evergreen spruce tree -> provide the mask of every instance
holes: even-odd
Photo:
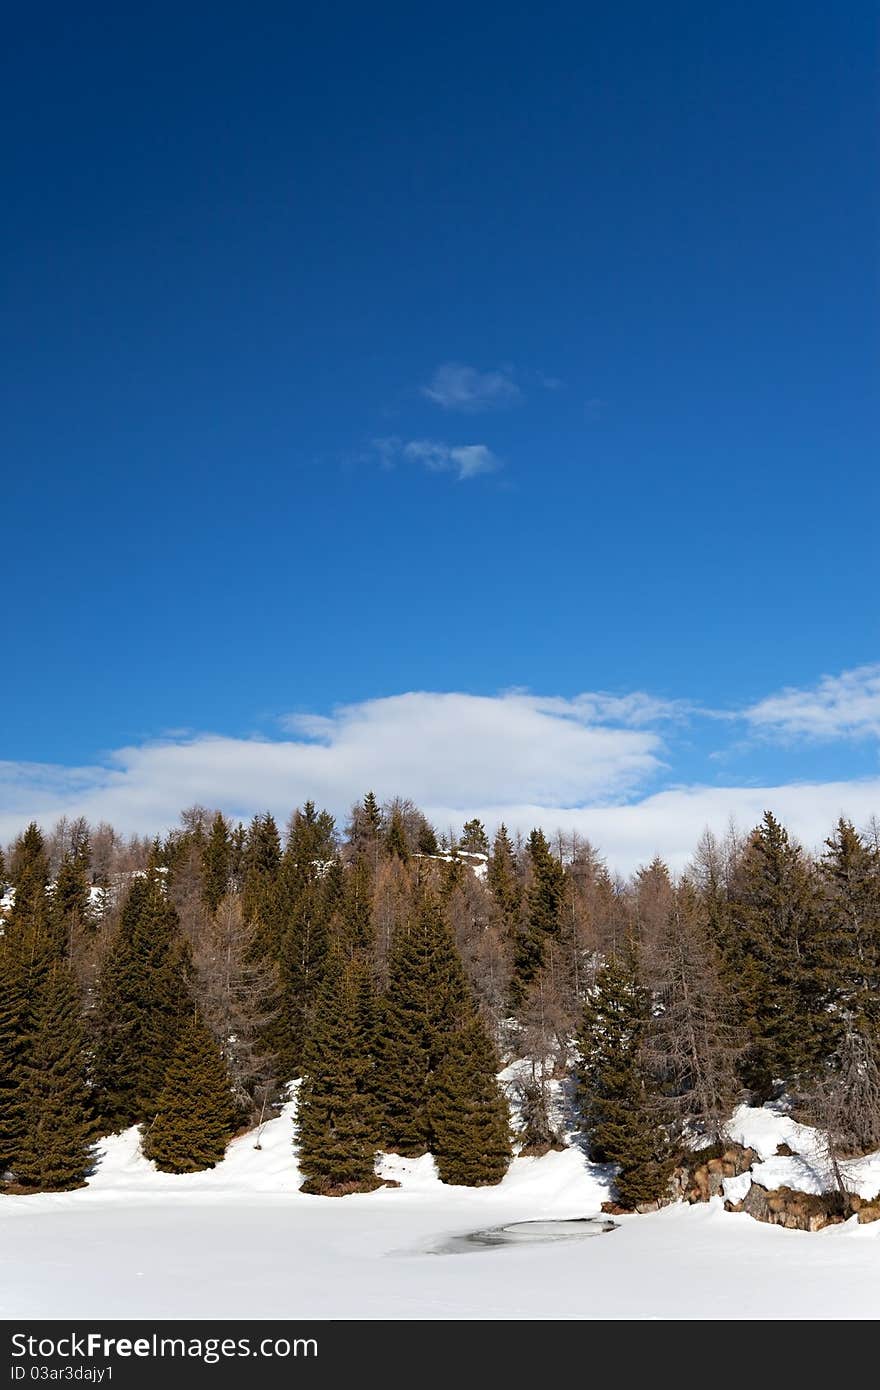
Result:
[[[15,1167],[24,1135],[24,1116],[19,1100],[42,999],[51,971],[66,959],[65,943],[45,889],[37,882],[34,890],[23,893],[16,910],[8,916],[0,942],[0,1172]]]
[[[90,889],[88,874],[88,855],[81,852],[68,852],[63,858],[51,895],[51,909],[57,919],[59,938],[65,942],[68,958],[72,959],[76,953],[77,947],[92,925]]]
[[[366,856],[358,854],[344,878],[342,900],[337,910],[336,920],[339,948],[345,958],[371,957],[375,947],[375,930],[373,922],[373,904],[372,900],[373,878]]]
[[[531,878],[527,893],[527,914],[525,922],[517,934],[514,949],[513,975],[511,985],[511,1005],[515,1011],[521,1006],[531,986],[547,962],[548,952],[552,944],[558,942],[562,933],[562,915],[565,893],[565,872],[559,860],[554,856],[544,835],[540,830],[532,830],[528,843]]]
[[[377,1084],[385,1147],[412,1157],[432,1149],[434,1132],[430,1116],[433,1074],[446,1052],[449,1037],[469,1017],[469,1002],[463,966],[450,930],[434,897],[425,891],[413,919],[400,924],[395,933],[390,952],[388,986],[382,1006],[378,1055]]]
[[[819,865],[823,894],[816,946],[817,970],[826,1008],[824,1032],[825,1055],[810,1099],[815,1121],[825,1131],[833,1157],[841,1158],[875,1149],[880,1143],[880,854],[876,845],[868,843],[847,820],[841,819],[828,841]]]
[[[190,1173],[212,1167],[221,1161],[235,1129],[238,1117],[225,1061],[215,1039],[195,1010],[183,1024],[159,1096],[155,1118],[147,1130],[143,1144],[144,1154],[165,1172]]]
[[[396,803],[392,809],[385,835],[384,845],[386,854],[390,857],[399,859],[402,863],[408,863],[410,856],[410,849],[406,826],[400,806]]]
[[[503,931],[508,941],[513,942],[517,934],[522,898],[522,891],[517,872],[515,851],[506,828],[503,823],[499,828],[494,840],[487,870],[487,883],[501,918]]]
[[[581,1112],[593,1160],[619,1164],[615,1183],[620,1204],[630,1207],[653,1203],[664,1194],[674,1161],[663,1126],[658,1121],[659,1108],[646,1065],[645,1044],[650,1022],[650,999],[639,978],[638,962],[632,945],[602,966],[585,1007],[579,1043],[580,1063],[578,1077]]]
[[[336,949],[330,955],[318,995],[316,1018],[305,1049],[304,1072],[298,1099],[298,1133],[299,1165],[304,1177],[302,1191],[324,1195],[341,1195],[354,1191],[368,1191],[381,1185],[374,1171],[378,1126],[374,1100],[370,1086],[370,1040],[363,1030],[369,1026],[369,1014],[364,1016],[363,982],[357,963],[346,962]]]
[[[480,1018],[475,1015],[448,1038],[446,1049],[433,1077],[429,1113],[434,1136],[434,1153],[441,1179],[445,1183],[473,1186],[491,1185],[500,1182],[508,1168],[511,1156],[511,1147],[508,1106],[497,1082],[498,1060],[492,1043]]]
[[[880,1030],[880,853],[863,840],[851,823],[841,818],[832,836],[827,839],[825,852],[818,865],[824,891],[816,937],[815,954],[821,989],[829,1011],[828,1028],[832,1041],[835,1028],[841,1030],[846,1019],[861,1019],[871,1029]]]
[[[83,1032],[77,987],[68,966],[55,962],[41,986],[34,1011],[33,1029],[27,1040],[26,1053],[14,1101],[19,1118],[20,1136],[13,1162],[16,1179],[27,1188],[52,1191],[82,1186],[90,1166],[90,1143],[92,1131],[84,1072]]]
[[[421,855],[429,857],[436,856],[439,852],[439,845],[435,829],[425,816],[421,816],[418,828],[416,846],[417,852]]]
[[[242,856],[242,898],[245,918],[248,922],[261,921],[270,937],[277,920],[277,886],[281,860],[281,846],[277,826],[270,813],[254,817],[247,831]]]
[[[202,900],[210,913],[216,912],[228,889],[230,883],[232,848],[229,827],[224,816],[218,811],[213,818],[209,832],[201,851],[202,877]]]
[[[463,851],[488,855],[490,846],[484,825],[478,818],[473,818],[465,823],[458,847]]]
[[[134,879],[122,912],[119,929],[98,979],[93,1062],[93,1075],[98,1109],[104,1124],[115,1129],[153,1118],[183,1021],[192,1011],[192,966],[189,948],[180,932],[176,911],[167,900],[159,874]]]
[[[49,880],[49,865],[42,834],[37,825],[31,822],[13,847],[10,866],[10,873],[14,890],[14,901],[6,922],[6,931],[14,931],[20,921],[30,921],[42,906]]]
[[[0,1177],[14,1165],[20,1146],[23,1129],[23,1118],[17,1103],[17,1094],[22,1078],[30,1032],[28,983],[27,972],[19,951],[12,947],[6,935],[0,939]]]
[[[819,898],[816,880],[800,849],[791,843],[784,828],[769,811],[750,837],[739,870],[730,919],[740,941],[737,1004],[750,1036],[739,1070],[744,1084],[760,1102],[772,1096],[777,1081],[801,1086],[814,1075],[824,1046],[827,1022],[818,957]]]
[[[373,838],[379,837],[383,827],[383,816],[374,792],[370,789],[365,796],[363,802],[364,823],[368,834]]]
[[[330,922],[339,906],[342,883],[338,861],[333,817],[327,812],[317,812],[313,802],[306,802],[302,811],[295,812],[291,821],[282,866],[282,881],[284,896],[284,925],[281,933],[279,956],[280,1006],[274,1046],[282,1076],[289,1079],[301,1074],[308,1031],[322,977],[330,939]]]
[[[347,841],[355,855],[363,855],[371,866],[375,869],[378,863],[384,825],[382,813],[374,793],[369,791],[361,803],[357,803],[352,809],[347,830]]]

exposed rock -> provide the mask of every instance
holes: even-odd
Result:
[[[859,1224],[865,1224],[880,1220],[880,1196],[870,1200],[863,1199],[853,1195],[851,1199],[851,1207],[857,1212]]]
[[[740,1209],[750,1216],[759,1221],[769,1222],[771,1217],[767,1190],[753,1182],[740,1205]]]
[[[776,1152],[776,1156],[784,1156],[786,1157],[793,1156],[795,1152],[787,1143],[782,1142],[777,1145]]]
[[[675,1169],[670,1180],[670,1192],[674,1199],[684,1199],[690,1203],[707,1202],[712,1197],[721,1195],[724,1180],[748,1172],[758,1156],[755,1150],[736,1144],[732,1144],[723,1148],[721,1152],[712,1151],[713,1156],[706,1158],[696,1166],[682,1165]],[[698,1151],[693,1160],[699,1160],[702,1154]]]
[[[741,1204],[728,1204],[728,1209],[744,1211],[756,1220],[794,1230],[815,1231],[846,1220],[852,1208],[851,1198],[843,1199],[839,1193],[810,1194],[785,1187],[768,1190],[753,1182]]]

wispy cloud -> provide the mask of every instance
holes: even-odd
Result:
[[[803,688],[789,687],[754,704],[741,713],[756,732],[788,739],[831,740],[880,737],[880,664],[871,664],[849,670],[835,676],[823,676],[815,686]]]
[[[467,481],[479,476],[498,471],[503,465],[502,460],[486,445],[482,443],[455,445],[440,441],[425,439],[405,441],[396,436],[374,439],[373,444],[382,465],[387,468],[393,467],[398,461],[417,462],[431,472],[455,473],[459,481]]]
[[[429,381],[421,387],[421,394],[446,410],[473,413],[510,405],[521,397],[521,391],[510,369],[484,371],[458,362],[447,362],[437,367]]]

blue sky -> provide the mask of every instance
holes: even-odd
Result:
[[[736,809],[742,788],[853,782],[854,814],[877,808],[877,385],[876,18],[868,2],[838,7],[782,1],[778,5],[448,6],[431,15],[411,6],[153,6],[146,17],[105,5],[20,11],[8,21],[1,97],[5,143],[2,513],[6,592],[0,829],[78,806],[152,828],[187,800],[216,798],[244,814],[275,797],[287,807],[311,792],[349,801],[371,779],[385,795],[413,790],[444,815],[469,808],[632,806],[674,788],[713,789],[707,816]],[[553,740],[561,724],[587,738],[536,781],[500,785],[499,764],[527,762],[533,738]],[[209,777],[174,773],[208,734],[236,750],[228,794]],[[405,708],[416,744],[398,766],[382,702],[411,692],[433,697]],[[756,719],[750,712],[786,687],[825,713]],[[442,784],[456,740],[470,749],[459,796]],[[515,714],[506,757],[489,758],[479,728],[504,729]],[[594,745],[602,731],[620,742],[621,768]],[[264,780],[263,753],[285,768],[280,785]],[[517,689],[544,701],[528,726]],[[618,704],[576,703],[583,692],[605,692]],[[646,695],[636,727],[625,698]],[[464,708],[439,698],[453,691],[477,701]],[[162,754],[145,784],[132,771]],[[334,749],[332,778],[314,759]]]

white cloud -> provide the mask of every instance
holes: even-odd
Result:
[[[491,697],[451,693],[415,692],[341,707],[330,718],[298,713],[285,722],[291,737],[270,741],[205,735],[118,749],[103,767],[68,769],[56,766],[0,764],[0,836],[12,836],[30,816],[48,822],[62,814],[84,814],[91,820],[108,819],[125,831],[150,832],[173,823],[181,807],[198,801],[246,817],[267,806],[283,815],[308,796],[340,814],[371,786],[382,797],[402,793],[424,806],[467,807],[489,801],[499,804],[566,805],[623,795],[640,786],[660,768],[661,738],[652,730],[594,721],[593,696],[567,702],[516,692]]]
[[[808,846],[818,847],[841,813],[861,824],[880,809],[880,779],[749,787],[678,786],[646,794],[664,768],[662,739],[652,724],[681,716],[682,706],[643,695],[585,694],[570,700],[515,691],[492,697],[452,693],[414,692],[340,707],[329,716],[296,713],[285,720],[286,736],[273,741],[201,735],[118,749],[104,766],[66,768],[55,765],[0,763],[0,839],[11,839],[31,817],[49,827],[62,814],[109,820],[124,832],[154,833],[173,825],[182,807],[198,802],[243,819],[269,808],[282,820],[308,796],[343,818],[350,803],[372,787],[381,799],[398,793],[411,796],[441,829],[478,814],[492,829],[503,819],[513,830],[577,831],[593,840],[615,870],[628,871],[659,852],[676,869],[683,868],[707,824],[721,834],[732,816],[744,830],[756,824],[765,809],[773,809]]]
[[[812,688],[787,688],[754,704],[743,712],[743,717],[758,731],[790,738],[809,738],[819,740],[867,737],[880,737],[880,663],[852,669],[837,676],[825,676]]]
[[[424,439],[404,441],[395,436],[375,439],[373,443],[383,467],[392,468],[399,459],[419,463],[431,472],[453,472],[460,481],[467,481],[475,477],[497,471],[503,466],[502,461],[484,444],[451,445],[440,441]]]
[[[520,389],[509,370],[499,370],[483,372],[464,364],[449,361],[437,367],[428,383],[420,389],[426,398],[448,410],[473,413],[511,404],[521,397]]]

